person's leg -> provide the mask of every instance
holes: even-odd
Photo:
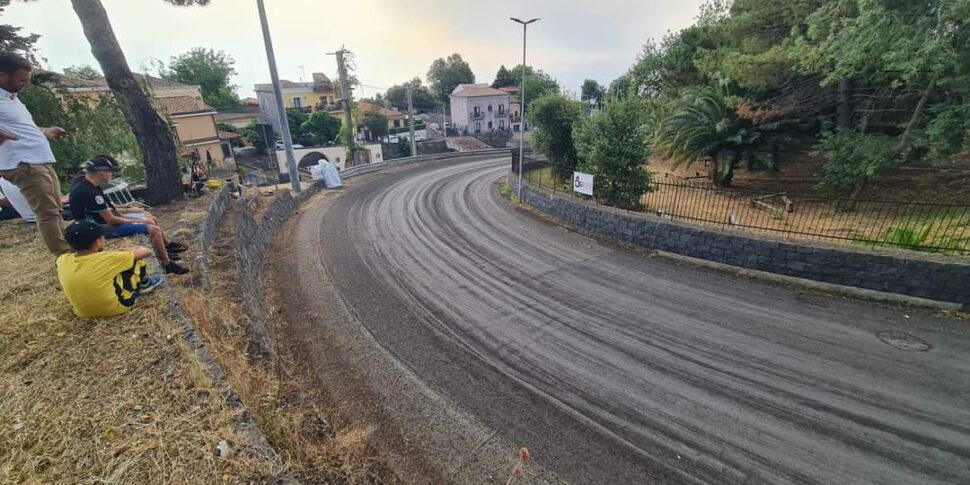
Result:
[[[19,188],[22,195],[36,215],[38,228],[45,244],[51,253],[58,255],[72,251],[64,238],[61,223],[61,195],[59,181],[52,164],[35,165],[31,164],[22,164],[17,169],[4,171],[0,174]]]
[[[120,238],[138,234],[142,234],[148,236],[157,257],[162,265],[166,266],[171,262],[164,242],[159,236],[161,232],[157,226],[146,224],[138,224],[131,223],[127,224],[115,225],[113,231],[106,236],[110,239]]]

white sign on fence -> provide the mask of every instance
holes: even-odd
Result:
[[[579,193],[591,196],[593,195],[594,177],[593,175],[579,172],[574,172],[573,177],[573,191]]]

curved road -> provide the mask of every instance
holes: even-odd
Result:
[[[933,312],[886,306],[812,293],[676,263],[605,244],[538,219],[511,207],[501,196],[498,181],[507,171],[506,160],[433,162],[383,174],[347,189],[327,211],[318,230],[328,243],[319,249],[343,299],[374,337],[427,384],[501,434],[508,442],[528,444],[537,462],[560,479],[576,483],[970,483],[970,332],[967,322],[937,317]],[[902,351],[877,339],[877,332],[904,331],[933,345],[927,352]]]

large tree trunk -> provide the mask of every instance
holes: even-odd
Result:
[[[166,204],[182,196],[181,183],[178,167],[176,148],[169,126],[157,113],[129,68],[125,56],[118,43],[105,10],[100,0],[72,0],[73,7],[82,25],[84,33],[112,91],[119,102],[120,107],[136,138],[143,156],[148,188],[146,202],[153,205]]]

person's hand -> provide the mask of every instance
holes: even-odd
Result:
[[[55,141],[62,140],[68,136],[68,132],[64,129],[59,127],[51,127],[44,130],[45,136],[50,139]]]

